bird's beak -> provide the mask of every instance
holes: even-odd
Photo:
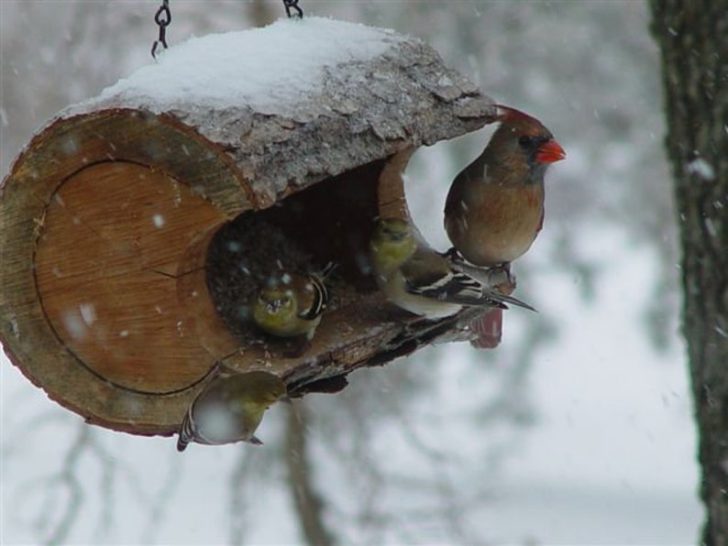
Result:
[[[536,155],[536,160],[541,163],[551,163],[559,161],[566,157],[566,153],[557,141],[551,139],[542,144],[538,149]]]

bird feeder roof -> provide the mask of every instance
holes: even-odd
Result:
[[[265,28],[209,35],[191,40],[162,52],[158,62],[143,67],[102,92],[100,96],[62,112],[60,118],[112,109],[130,109],[170,115],[188,126],[195,127],[203,137],[223,147],[252,183],[257,209],[269,206],[284,196],[323,179],[392,154],[404,148],[430,144],[478,129],[494,119],[493,101],[482,94],[479,88],[456,71],[446,67],[437,52],[420,40],[389,30],[317,17],[283,19]]]

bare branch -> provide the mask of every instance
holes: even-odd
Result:
[[[307,543],[311,546],[332,546],[335,541],[330,531],[325,525],[323,515],[323,502],[312,481],[312,465],[307,456],[306,445],[306,424],[307,420],[304,403],[298,403],[295,407],[291,405],[287,411],[285,456],[289,475],[289,483],[296,511]]]
[[[181,467],[181,460],[176,453],[172,453],[168,460],[167,474],[162,485],[158,491],[149,502],[148,515],[147,521],[141,536],[143,543],[150,544],[157,542],[156,535],[159,530],[168,510],[170,506],[170,500],[178,488],[180,483]]]
[[[230,496],[229,505],[230,517],[229,544],[234,545],[242,545],[245,537],[245,531],[248,527],[245,498],[245,490],[252,465],[252,459],[249,455],[248,450],[241,450],[230,477],[230,481],[229,492]]]
[[[81,457],[89,447],[90,431],[88,426],[82,423],[78,427],[77,436],[66,456],[60,473],[50,481],[57,483],[68,491],[69,498],[65,505],[63,513],[60,519],[44,542],[45,544],[52,545],[64,543],[76,520],[83,502],[83,490],[76,475],[77,465]],[[45,520],[53,514],[45,514],[41,517]]]

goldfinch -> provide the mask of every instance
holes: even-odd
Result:
[[[487,306],[505,308],[507,303],[533,310],[530,306],[512,297],[503,295],[489,288],[482,282],[462,271],[446,257],[436,252],[424,243],[409,223],[400,219],[379,219],[370,242],[371,259],[377,283],[390,302],[412,313],[431,319],[443,318],[454,314],[467,306]]]
[[[263,371],[255,371],[247,373],[235,374],[219,372],[203,389],[190,406],[179,429],[177,447],[178,452],[184,451],[188,444],[192,442],[209,445],[221,445],[242,441],[258,445],[263,444],[254,434],[259,425],[266,410],[286,394],[286,388],[281,379],[274,375]]]
[[[263,331],[274,336],[286,338],[304,336],[309,341],[313,338],[315,331],[321,320],[321,315],[330,299],[324,280],[328,270],[318,274],[302,274],[286,272],[270,277],[259,292],[253,304],[253,321]]]

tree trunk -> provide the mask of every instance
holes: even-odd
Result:
[[[653,32],[661,48],[668,130],[667,150],[673,165],[683,256],[682,263],[684,298],[683,331],[687,341],[696,414],[699,431],[699,457],[702,468],[701,495],[707,509],[707,518],[703,532],[703,543],[712,546],[728,545],[728,210],[728,2],[724,0],[651,0],[653,15]]]

